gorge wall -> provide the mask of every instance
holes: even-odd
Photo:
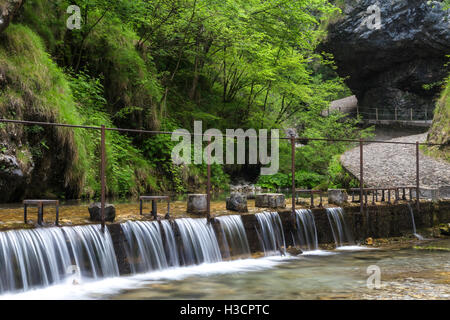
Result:
[[[412,107],[414,119],[425,119],[425,109],[429,110],[427,119],[431,119],[431,111],[435,106],[435,100],[442,89],[442,83],[450,69],[445,65],[448,60],[447,56],[450,52],[450,10],[443,10],[441,1],[401,0],[363,0],[359,1],[345,1],[342,15],[328,26],[328,37],[320,48],[333,54],[337,65],[339,75],[347,78],[348,87],[356,94],[362,112],[374,113],[373,108],[378,108],[380,118],[393,119],[396,107],[399,119],[409,119]]]

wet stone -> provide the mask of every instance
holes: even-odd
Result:
[[[272,193],[266,193],[264,194],[256,195],[255,200],[255,205],[256,207],[267,208],[285,208],[286,206],[285,198],[284,194]]]
[[[101,212],[101,202],[97,202],[90,205],[89,205],[88,209],[90,216],[90,220],[93,221],[102,221]],[[105,204],[105,221],[113,222],[115,218],[116,214],[116,210],[114,205],[110,204]]]
[[[246,196],[239,193],[232,193],[226,200],[226,209],[228,210],[240,212],[248,212],[247,203],[247,198]]]
[[[205,194],[189,194],[187,198],[187,212],[189,213],[193,213],[197,214],[206,213],[207,211],[207,195]]]

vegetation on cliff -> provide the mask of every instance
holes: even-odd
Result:
[[[428,135],[428,142],[432,143],[445,144],[439,147],[438,146],[428,147],[427,152],[431,155],[444,159],[450,162],[450,77],[448,77],[443,87],[443,90],[441,96],[437,102],[436,105],[433,122]]]
[[[249,129],[295,127],[300,136],[336,138],[365,136],[357,129],[355,120],[348,120],[337,114],[322,118],[321,113],[331,101],[351,94],[337,74],[330,56],[315,51],[325,32],[324,23],[339,10],[326,0],[223,1],[180,0],[120,1],[112,3],[104,0],[58,1],[28,0],[17,13],[12,23],[0,36],[1,72],[0,116],[7,118],[62,122],[74,124],[116,126],[120,127],[170,131],[179,128],[192,129],[194,120],[203,120],[203,128],[238,128]],[[4,200],[17,200],[25,195],[41,196],[48,193],[61,197],[98,196],[99,188],[98,162],[99,156],[99,133],[92,131],[30,127],[26,129],[16,125],[6,125],[1,134],[4,175],[0,175],[2,183],[21,181]],[[107,184],[110,195],[124,195],[163,190],[185,191],[204,188],[206,171],[204,165],[177,166],[172,163],[170,151],[175,143],[167,136],[142,135],[107,132]],[[344,150],[345,144],[315,142],[298,149],[296,159],[299,186],[333,185],[330,163],[335,156]],[[259,167],[245,165],[225,166],[213,165],[213,188],[226,188],[230,179],[242,176],[249,179],[257,178]],[[75,3],[81,10],[81,29],[67,29],[69,15],[66,8]],[[290,147],[282,143],[280,147],[280,175],[288,175],[290,166]],[[13,132],[20,138],[15,140]]]

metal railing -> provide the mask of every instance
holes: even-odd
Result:
[[[357,117],[361,116],[362,119],[366,121],[368,120],[379,121],[400,121],[404,122],[407,121],[411,122],[416,121],[432,121],[434,116],[433,110],[426,108],[419,109],[409,108],[400,108],[396,107],[392,110],[393,109],[381,108],[366,108],[360,109],[359,107],[355,108],[344,108],[338,107],[332,110],[328,109],[326,112],[327,117],[333,111],[355,116]]]
[[[70,128],[75,129],[97,130],[100,132],[101,144],[101,158],[100,165],[101,187],[101,217],[102,231],[105,227],[106,175],[105,177],[106,160],[106,152],[105,148],[106,142],[105,131],[115,131],[131,133],[158,134],[172,135],[174,132],[135,129],[117,128],[110,128],[103,126],[93,126],[73,125],[69,124],[31,121],[8,119],[0,119],[0,123],[5,123],[25,125],[33,125]],[[268,139],[277,139],[291,143],[291,162],[292,184],[292,213],[295,214],[295,199],[296,195],[295,176],[295,159],[296,141],[302,141],[302,143],[306,143],[310,141],[345,142],[351,143],[356,141],[360,146],[360,199],[362,199],[364,194],[363,151],[363,146],[365,142],[374,143],[407,145],[416,145],[416,186],[417,194],[419,194],[419,145],[443,145],[439,144],[419,143],[371,140],[342,139],[314,138],[296,137],[293,136],[289,137],[271,137]],[[207,184],[206,188],[207,196],[207,215],[209,221],[211,218],[210,206],[211,196],[211,166],[210,161],[207,161]],[[195,134],[185,133],[193,136],[198,135],[209,136],[205,134]],[[364,204],[361,200],[361,214],[363,211]],[[231,136],[223,135],[223,137],[238,138],[235,136]],[[419,201],[417,198],[417,209],[419,212]],[[184,134],[177,132],[177,135]],[[256,137],[247,137],[250,138],[258,138]]]

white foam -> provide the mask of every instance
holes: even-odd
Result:
[[[160,282],[166,280],[180,280],[192,276],[199,275],[203,276],[208,275],[255,271],[272,268],[285,261],[297,259],[291,256],[272,256],[256,259],[247,259],[213,263],[207,263],[199,265],[186,267],[170,268],[158,271],[130,276],[126,276],[109,278],[98,281],[84,281],[79,284],[72,284],[72,279],[66,282],[61,284],[14,294],[5,294],[0,296],[0,299],[43,300],[51,300],[56,299],[60,300],[69,299],[73,300],[84,299],[103,299],[127,289],[134,289],[142,286],[149,282],[154,283]]]
[[[323,256],[334,255],[338,253],[336,252],[329,251],[323,250],[313,250],[309,251],[303,251],[302,255],[305,256],[313,255],[314,256]]]
[[[364,246],[352,245],[350,246],[341,246],[336,248],[335,250],[338,251],[356,251],[371,250],[378,249],[376,248]]]

